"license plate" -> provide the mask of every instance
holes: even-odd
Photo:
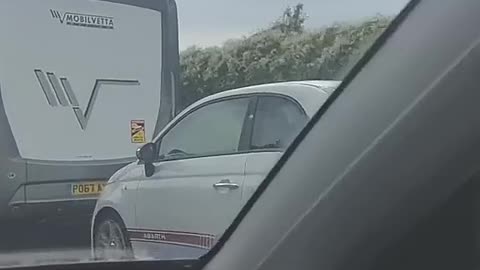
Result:
[[[71,189],[72,195],[78,196],[79,195],[96,195],[100,194],[103,190],[106,183],[100,182],[85,182],[87,183],[72,184]]]

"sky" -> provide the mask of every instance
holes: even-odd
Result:
[[[267,27],[274,21],[281,16],[286,7],[295,5],[300,2],[304,4],[304,9],[309,18],[306,24],[308,28],[320,27],[337,22],[359,21],[363,18],[378,14],[389,15],[396,15],[407,4],[409,0],[176,0],[178,8],[179,20],[180,50],[195,45],[202,47],[216,45],[220,45],[228,39],[237,38],[250,34],[259,29]]]

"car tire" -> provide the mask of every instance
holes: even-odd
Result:
[[[108,215],[101,217],[95,226],[93,241],[94,255],[96,260],[128,260],[134,258],[132,247],[126,228],[121,218],[114,214],[108,214]]]

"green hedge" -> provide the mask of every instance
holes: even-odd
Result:
[[[389,25],[390,17],[378,16],[353,24],[336,24],[317,30],[304,30],[303,26],[304,20],[297,17],[306,15],[297,11],[287,10],[282,19],[273,24],[270,28],[241,39],[227,41],[223,46],[206,48],[192,47],[185,50],[181,53],[181,83],[183,99],[187,105],[203,97],[220,91],[264,83],[297,80],[322,79],[342,79],[345,74],[377,37]],[[294,26],[288,25],[293,22]]]

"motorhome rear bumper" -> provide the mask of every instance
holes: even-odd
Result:
[[[25,203],[11,205],[12,219],[46,220],[59,220],[76,222],[83,221],[89,221],[93,212],[96,203],[96,199],[84,199],[80,200],[68,200],[46,201],[40,201]]]

